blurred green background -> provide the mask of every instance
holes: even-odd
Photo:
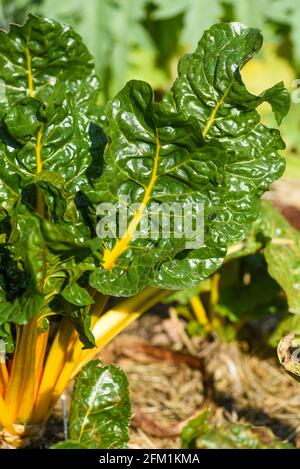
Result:
[[[286,154],[288,163],[285,178],[300,182],[300,80],[297,88],[296,80],[300,75],[300,0],[110,0],[0,0],[0,27],[7,29],[10,22],[23,23],[28,13],[33,13],[53,18],[72,25],[83,37],[87,45],[94,56],[102,86],[101,102],[105,102],[115,94],[131,78],[143,79],[149,82],[155,90],[158,99],[175,78],[178,58],[186,52],[193,50],[206,28],[219,21],[238,21],[262,30],[265,40],[264,47],[258,56],[245,67],[243,76],[250,90],[257,93],[279,81],[283,80],[294,99],[289,115],[285,120],[281,129],[287,145]],[[273,119],[268,105],[263,105],[260,110],[264,120],[271,124]]]

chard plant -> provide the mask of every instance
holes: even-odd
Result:
[[[184,56],[179,63],[178,76],[170,90],[159,103],[154,102],[151,86],[141,81],[131,81],[104,107],[97,104],[100,88],[92,58],[79,36],[69,27],[48,19],[31,16],[24,26],[11,25],[9,32],[0,31],[0,76],[3,91],[0,103],[0,198],[1,206],[0,335],[6,346],[6,359],[0,363],[0,417],[2,444],[20,447],[30,443],[41,434],[55,404],[72,378],[111,340],[128,325],[173,290],[194,287],[222,265],[229,247],[245,239],[259,213],[261,196],[284,171],[285,163],[278,151],[285,147],[279,132],[263,125],[256,109],[263,101],[270,103],[278,125],[289,109],[289,95],[281,82],[257,96],[251,94],[242,82],[240,70],[262,46],[262,37],[259,31],[237,23],[217,24],[205,32],[194,53]],[[175,236],[176,220],[171,220],[171,236],[164,238],[161,218],[157,235],[136,236],[145,212],[151,202],[188,204],[201,203],[204,207],[204,230],[202,246],[192,247],[198,233],[192,236],[184,227],[180,238]],[[123,236],[97,237],[98,209],[99,204],[112,203],[117,213],[124,197],[132,209]],[[88,429],[94,426],[90,409],[74,403],[72,416],[77,427],[79,407],[86,410],[85,426],[73,431],[73,441],[90,440]],[[88,393],[83,391],[89,380],[84,374],[77,386],[82,399],[88,401]],[[90,364],[88,368],[93,375],[96,386],[101,372]],[[94,391],[101,393],[103,387],[95,386]]]

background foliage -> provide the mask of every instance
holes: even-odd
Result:
[[[296,102],[300,98],[300,94],[295,81],[300,72],[300,30],[297,26],[300,18],[300,4],[298,0],[211,0],[208,5],[205,0],[64,0],[0,0],[0,26],[6,30],[10,22],[23,23],[29,12],[53,18],[72,25],[82,36],[89,49],[95,58],[101,88],[100,101],[104,104],[110,99],[132,78],[146,80],[151,84],[158,99],[169,89],[177,74],[176,68],[179,57],[185,53],[193,51],[206,28],[219,21],[239,21],[262,30],[264,37],[264,46],[257,56],[247,64],[242,73],[248,89],[256,94],[282,80],[294,98],[288,116],[282,124],[281,131],[286,144],[287,169],[284,177],[299,181],[300,173],[299,155],[300,151],[300,104]],[[264,122],[272,127],[273,119],[269,103],[262,103],[259,108]],[[228,307],[221,304],[219,310],[222,315]],[[273,268],[273,277],[278,281],[278,276]],[[278,246],[277,252],[282,252],[282,246]],[[290,277],[283,275],[282,281]],[[269,249],[269,256],[273,255]]]
[[[0,26],[4,28],[11,22],[23,22],[29,12],[44,15],[72,25],[82,35],[85,42],[95,59],[102,87],[102,101],[112,98],[125,84],[128,80],[134,78],[148,81],[160,96],[175,79],[177,59],[185,52],[191,52],[207,27],[220,21],[238,21],[262,29],[265,40],[265,46],[259,56],[246,67],[243,74],[250,90],[256,93],[283,79],[286,87],[298,97],[295,80],[300,74],[300,4],[298,0],[210,0],[209,5],[203,0],[64,0],[0,0]],[[300,134],[298,130],[300,123],[300,105],[293,103],[289,117],[283,125],[283,137],[287,144],[287,153],[300,152]],[[271,119],[268,106],[264,104],[262,110],[267,120]],[[295,176],[295,163],[291,157],[290,166],[290,173]],[[299,177],[300,169],[296,168]]]

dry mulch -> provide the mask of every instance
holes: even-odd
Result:
[[[180,432],[185,423],[209,402],[215,413],[214,417],[217,424],[222,425],[223,421],[240,422],[248,422],[254,425],[264,425],[272,429],[277,436],[300,446],[300,402],[299,383],[295,382],[279,365],[275,356],[269,360],[243,352],[244,344],[233,343],[229,344],[222,343],[216,339],[210,342],[201,338],[188,338],[184,331],[184,322],[173,317],[163,319],[152,312],[145,315],[107,346],[102,352],[100,358],[105,362],[113,362],[119,365],[127,374],[129,381],[134,414],[130,434],[129,448],[180,448]],[[56,428],[60,433],[56,438],[62,437],[61,409],[59,405],[56,410]]]
[[[105,362],[118,364],[128,376],[133,408],[133,418],[130,433],[129,448],[180,448],[180,432],[188,420],[204,408],[208,403],[213,408],[215,422],[221,426],[223,421],[240,422],[248,422],[254,425],[263,425],[269,427],[279,438],[288,440],[300,447],[300,401],[299,384],[290,377],[278,364],[276,357],[265,359],[243,352],[244,344],[235,343],[225,344],[216,339],[210,342],[200,337],[190,338],[184,333],[184,322],[173,317],[163,319],[152,312],[145,315],[101,351],[100,358]],[[56,441],[63,439],[61,403],[58,403],[53,417],[50,422],[42,446],[49,446]]]

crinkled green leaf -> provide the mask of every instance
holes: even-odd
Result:
[[[66,90],[76,100],[78,108],[86,113],[92,102],[96,102],[99,91],[99,85],[95,73],[93,60],[83,43],[79,35],[70,27],[52,20],[31,15],[24,26],[12,24],[9,33],[0,31],[0,79],[4,80],[7,105],[7,109],[18,100],[29,96],[38,98],[43,101],[51,95],[55,84],[64,83]],[[0,115],[3,110],[3,105],[0,106]]]
[[[285,163],[277,151],[285,147],[278,131],[262,125],[256,107],[264,101],[271,103],[278,123],[285,116],[289,106],[289,95],[281,83],[266,91],[259,98],[248,92],[241,80],[240,69],[261,47],[262,39],[259,31],[234,23],[215,25],[204,34],[195,53],[184,57],[179,64],[179,77],[161,105],[154,104],[151,88],[145,82],[131,81],[107,106],[108,131],[110,140],[105,152],[105,166],[93,202],[111,202],[119,211],[121,198],[127,198],[126,203],[140,203],[144,210],[153,202],[202,203],[204,207],[204,243],[201,248],[193,249],[186,246],[186,241],[190,241],[184,229],[181,239],[177,239],[174,234],[176,221],[173,220],[171,238],[152,239],[148,232],[143,238],[136,236],[136,221],[140,215],[139,209],[131,212],[125,241],[119,238],[113,228],[103,243],[103,264],[90,277],[90,284],[104,293],[126,296],[134,294],[149,284],[168,289],[179,289],[196,285],[220,266],[223,260],[227,246],[245,238],[258,214],[260,196],[283,171]]]
[[[1,32],[0,61],[0,78],[5,83],[6,105],[1,106],[0,139],[0,151],[2,162],[0,173],[0,201],[3,208],[9,212],[21,201],[31,210],[37,210],[41,215],[72,233],[76,240],[81,241],[88,239],[94,232],[87,210],[89,202],[82,206],[83,194],[101,172],[102,151],[106,141],[103,132],[98,125],[89,121],[87,116],[100,123],[101,117],[95,117],[98,112],[97,99],[99,88],[95,74],[93,60],[79,36],[68,26],[62,25],[53,20],[30,16],[24,27],[12,25],[9,33]]]
[[[259,139],[257,143],[266,145],[265,140],[272,141],[280,147],[281,143],[277,133],[259,124],[259,115],[255,110],[259,104],[265,101],[271,104],[278,124],[288,112],[290,101],[288,92],[284,87],[282,82],[263,92],[260,96],[256,96],[247,91],[240,74],[242,68],[258,51],[262,45],[262,36],[259,30],[247,27],[239,23],[221,23],[213,26],[205,32],[194,53],[185,55],[179,63],[179,76],[172,89],[172,93],[177,109],[188,111],[200,121],[205,139],[221,138],[228,148],[233,149],[242,147],[243,142],[248,144],[243,153],[248,153],[248,158],[253,160],[261,149],[259,144],[256,152],[253,143],[255,133]],[[236,136],[236,141],[232,138]]]
[[[284,26],[290,30],[290,38],[293,44],[292,51],[296,63],[299,64],[300,59],[299,50],[300,38],[298,25],[299,23],[300,13],[299,2],[296,0],[251,0],[251,3],[247,0],[226,0],[226,3],[230,3],[234,6],[235,14],[239,21],[264,29],[273,40],[273,35],[274,33],[270,26],[277,23],[277,25]],[[286,34],[279,29],[279,34]]]
[[[41,186],[47,182],[54,187],[71,192],[63,194],[70,202],[74,199],[75,191],[79,191],[83,185],[87,185],[87,180],[85,172],[92,160],[90,152],[90,140],[88,131],[89,123],[83,114],[79,113],[77,106],[65,96],[65,90],[63,86],[55,89],[45,106],[35,98],[24,98],[12,105],[10,109],[4,117],[0,137],[0,149],[2,157],[0,195],[3,206],[7,209],[13,206],[20,197],[26,193],[26,187],[33,183]]]
[[[75,387],[73,394],[70,415],[70,438],[86,448],[95,449],[113,449],[126,447],[128,440],[128,431],[131,415],[128,383],[125,373],[115,366],[101,366],[99,360],[88,363],[83,369],[76,380]]]
[[[71,450],[78,449],[85,449],[85,446],[81,444],[76,441],[71,440],[67,440],[58,443],[52,446],[50,449],[64,449],[62,450],[69,449],[73,449]]]
[[[89,329],[90,321],[88,313],[82,309],[81,303],[91,303],[92,299],[84,289],[79,286],[71,288],[86,271],[92,270],[95,260],[93,254],[93,243],[77,243],[70,233],[66,232],[58,226],[42,219],[36,214],[28,212],[25,208],[20,206],[19,211],[15,211],[14,225],[5,248],[2,248],[1,263],[1,275],[3,286],[0,305],[0,325],[10,321],[17,323],[25,323],[32,317],[46,310],[48,312],[52,310],[56,313],[65,313],[69,311],[65,308],[57,309],[56,303],[52,303],[65,288],[67,297],[78,305],[71,305],[70,315],[84,345],[89,347],[94,346],[94,339]]]
[[[93,298],[91,297],[86,289],[81,287],[78,284],[74,283],[69,285],[62,291],[62,295],[64,299],[77,306],[85,306],[93,304],[94,302]]]
[[[215,307],[215,311],[220,315],[228,318],[234,322],[245,318],[252,319],[263,316],[271,312],[276,312],[276,302],[278,303],[279,292],[275,282],[267,276],[261,276],[257,275],[255,281],[245,287],[242,283],[222,292],[219,303]]]
[[[182,447],[186,449],[200,448],[203,449],[294,449],[293,445],[287,442],[278,440],[269,428],[261,426],[255,427],[248,424],[234,423],[227,422],[218,427],[214,425],[211,419],[210,411],[207,409],[189,422],[182,431]]]

